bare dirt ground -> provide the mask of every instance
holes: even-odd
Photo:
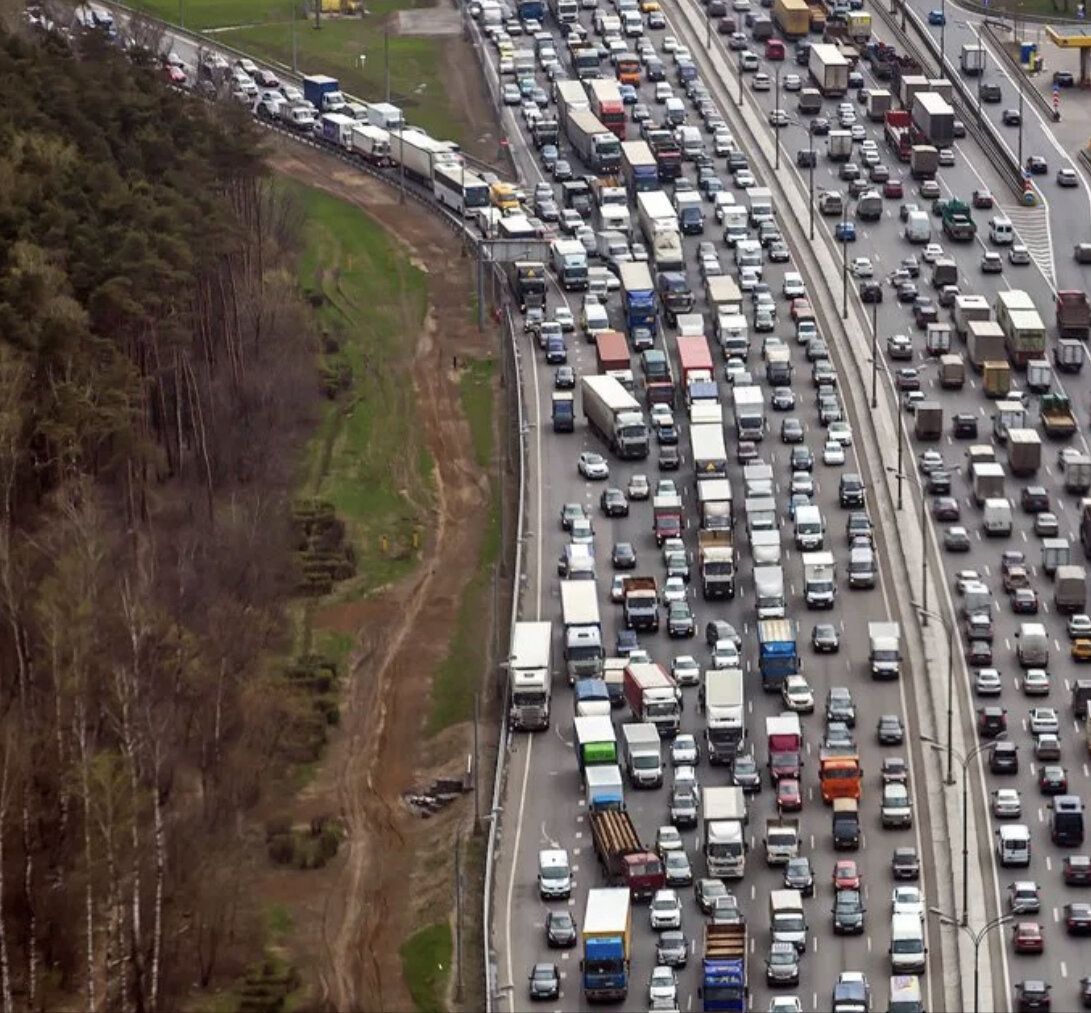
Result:
[[[461,412],[455,356],[483,356],[496,344],[492,335],[481,337],[466,311],[470,267],[453,236],[413,203],[400,204],[394,191],[322,153],[277,141],[269,158],[275,170],[360,206],[398,238],[429,276],[429,322],[419,341],[413,373],[428,446],[436,467],[432,527],[422,551],[422,563],[411,579],[368,600],[328,608],[316,616],[316,625],[352,633],[357,643],[342,710],[341,729],[319,776],[300,801],[296,819],[338,811],[345,823],[346,841],[336,861],[324,871],[279,875],[279,893],[292,913],[291,947],[319,970],[315,1003],[339,1010],[387,1011],[413,1008],[402,975],[398,947],[417,927],[449,916],[453,882],[451,846],[456,823],[468,817],[468,799],[453,805],[439,817],[425,822],[410,814],[401,801],[402,793],[441,774],[461,773],[472,744],[470,728],[457,727],[429,742],[424,737],[431,674],[447,652],[463,588],[476,567],[488,500],[488,483],[475,464],[470,434]]]

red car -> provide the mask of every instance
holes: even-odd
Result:
[[[799,781],[793,778],[784,778],[777,783],[776,796],[777,805],[780,812],[796,812],[802,809],[803,803],[800,785]]]
[[[1063,863],[1063,877],[1065,885],[1091,885],[1091,857],[1084,855],[1065,856]]]
[[[886,198],[894,198],[899,199],[904,196],[904,188],[901,180],[892,179],[883,184],[883,196]]]
[[[1039,610],[1039,601],[1037,593],[1032,588],[1017,588],[1012,591],[1010,600],[1013,613],[1022,614],[1037,614]]]
[[[833,883],[836,890],[846,889],[859,890],[861,885],[861,879],[856,861],[851,859],[843,859],[836,862],[833,873]]]
[[[814,319],[814,312],[810,302],[806,299],[801,298],[793,300],[791,305],[790,314],[792,320],[797,321],[804,319]]]
[[[974,190],[972,198],[973,207],[981,209],[989,209],[994,207],[994,199],[992,194],[987,190]]]
[[[1041,924],[1034,922],[1017,922],[1013,928],[1013,948],[1016,953],[1042,953],[1044,949],[1044,938]]]

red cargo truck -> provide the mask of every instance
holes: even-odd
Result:
[[[631,370],[629,346],[625,335],[618,331],[607,330],[596,333],[596,350],[598,371],[601,375],[616,371]]]
[[[687,386],[694,380],[714,380],[713,362],[707,339],[702,335],[680,335],[676,338],[683,386]]]

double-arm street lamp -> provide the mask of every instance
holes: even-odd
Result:
[[[955,919],[938,908],[929,906],[929,912],[936,916],[941,923],[957,928],[966,933],[973,943],[974,955],[973,1013],[980,1013],[979,992],[979,953],[981,944],[991,930],[1014,919],[1015,914],[1010,912],[997,916],[987,922],[976,932],[969,927],[961,924]]]
[[[993,742],[1006,738],[1006,733],[1002,733],[996,740],[980,742],[964,758],[961,753],[955,753],[962,767],[962,914],[960,927],[968,927],[969,888],[968,883],[968,800],[969,795],[968,772],[972,761],[982,752],[993,745]],[[943,751],[945,746],[932,737],[921,734],[921,740],[937,751]],[[952,751],[949,740],[945,747],[949,757]],[[946,783],[954,783],[951,778]]]

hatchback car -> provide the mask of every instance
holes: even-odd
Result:
[[[1048,797],[1066,793],[1068,789],[1067,773],[1062,766],[1055,764],[1044,764],[1039,768],[1038,784],[1041,794]]]
[[[959,526],[953,526],[944,530],[943,541],[945,550],[949,552],[969,552],[971,545],[970,536],[965,527]]]
[[[531,1000],[557,1000],[560,995],[560,973],[557,965],[549,963],[537,963],[533,967],[529,977],[529,996]]]
[[[570,912],[563,910],[549,910],[546,917],[546,931],[547,945],[551,948],[569,948],[575,946],[578,938],[575,922]]]

